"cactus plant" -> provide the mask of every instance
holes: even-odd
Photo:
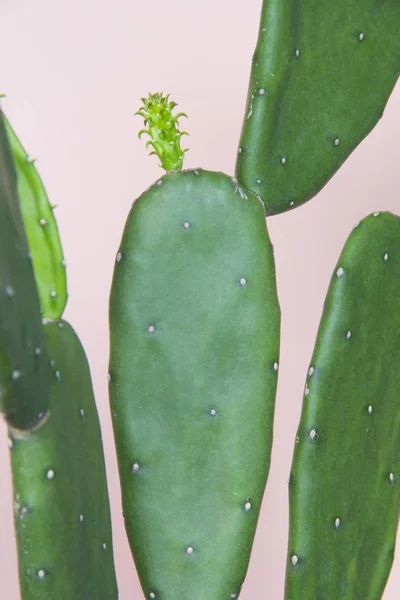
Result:
[[[400,302],[398,293],[400,277],[400,217],[387,213],[376,212],[359,223],[348,238],[332,277],[306,382],[301,420],[297,434],[290,483],[290,531],[285,599],[294,600],[324,597],[375,600],[381,597],[392,565],[400,505],[399,475],[400,469],[399,372],[392,367],[399,361]]]
[[[261,195],[266,204],[267,214],[272,215],[297,207],[311,198],[323,187],[354,149],[371,130],[382,115],[386,103],[399,75],[400,38],[398,34],[400,22],[400,3],[396,0],[362,0],[352,3],[345,0],[337,0],[334,5],[328,0],[264,0],[257,43],[253,59],[247,102],[236,166],[236,176],[243,186]]]
[[[134,203],[125,228],[116,261],[110,308],[111,353],[109,387],[123,496],[124,515],[129,541],[146,597],[201,599],[237,597],[243,582],[269,467],[279,351],[279,315],[272,249],[265,224],[263,205],[253,193],[245,193],[235,180],[223,174],[198,169],[166,174]]]
[[[398,75],[400,9],[397,0],[362,0],[359,4],[264,0],[235,177],[203,169],[182,170],[185,151],[176,106],[164,93],[150,94],[139,111],[151,150],[167,172],[138,198],[131,209],[116,257],[110,305],[110,342],[109,389],[127,535],[146,599],[227,600],[238,598],[247,568],[270,463],[275,395],[278,376],[280,313],[276,290],[274,257],[264,217],[299,206],[317,193],[379,119]],[[100,430],[85,352],[71,326],[61,319],[67,297],[63,254],[51,205],[33,163],[0,110],[0,407],[8,425],[14,492],[14,505],[22,599],[115,600],[118,594],[113,563],[110,514]],[[369,216],[353,231],[335,269],[308,375],[290,482],[290,532],[285,600],[320,599],[380,600],[391,567],[399,511],[396,391],[399,381],[391,365],[397,358],[397,302],[399,217],[383,213]],[[385,333],[377,342],[377,322]]]

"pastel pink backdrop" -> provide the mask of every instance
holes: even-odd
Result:
[[[0,92],[8,94],[2,105],[30,153],[35,157],[52,202],[58,204],[57,216],[67,260],[70,297],[66,313],[82,339],[89,358],[102,425],[112,507],[115,557],[121,600],[140,600],[142,596],[123,528],[117,470],[109,415],[106,380],[108,356],[107,306],[114,259],[125,220],[132,201],[161,173],[156,158],[147,158],[145,147],[136,137],[141,120],[133,115],[142,97],[150,91],[168,91],[190,117],[185,125],[191,134],[185,166],[221,170],[232,175],[246,96],[249,68],[256,37],[261,0],[234,2],[227,0],[153,0],[146,2],[135,0],[2,0],[0,7]],[[240,599],[283,598],[288,521],[287,485],[306,372],[330,275],[344,242],[354,223],[373,210],[389,210],[400,213],[400,87],[396,88],[380,124],[318,196],[302,208],[268,220],[275,249],[282,316],[282,345],[272,465],[250,567]],[[0,426],[0,596],[6,600],[18,600],[17,564],[13,531],[12,501],[5,425]],[[400,559],[398,555],[383,600],[398,600],[400,585]]]

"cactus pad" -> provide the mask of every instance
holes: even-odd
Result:
[[[355,2],[336,0],[333,8],[331,0],[264,0],[258,40],[254,55],[247,104],[235,174],[241,184],[262,196],[269,216],[298,206],[311,198],[319,191],[379,120],[399,74],[400,36],[400,4],[398,0],[359,0]]]
[[[52,363],[51,400],[50,412],[47,421],[36,431],[20,436],[11,433],[10,440],[13,477],[15,522],[17,535],[20,581],[22,600],[90,600],[116,600],[117,592],[113,561],[110,516],[100,431],[86,356],[78,339],[69,324],[61,320],[44,326]]]
[[[9,425],[18,429],[28,429],[34,427],[44,418],[49,406],[48,390],[49,362],[41,321],[39,302],[35,284],[32,262],[26,239],[20,211],[14,166],[1,111],[0,112],[0,409]]]
[[[61,318],[67,301],[67,289],[65,265],[61,244],[56,221],[44,187],[33,161],[26,152],[7,119],[4,118],[6,129],[10,143],[17,175],[18,193],[23,221],[33,264],[36,283],[43,317],[55,320]]]
[[[120,473],[126,528],[146,599],[218,600],[237,597],[245,576],[269,466],[278,364],[280,311],[277,300],[273,254],[265,223],[264,208],[258,198],[242,189],[234,179],[222,174],[198,170],[167,174],[137,200],[128,219],[116,261],[110,307],[111,354],[110,361],[110,396]]]
[[[380,600],[393,560],[400,503],[400,374],[396,366],[400,361],[400,218],[389,213],[374,213],[356,226],[345,245],[332,278],[307,379],[302,414],[297,436],[290,482],[290,533],[285,600],[307,600],[314,598],[357,600]]]

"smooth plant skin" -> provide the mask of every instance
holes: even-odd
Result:
[[[356,226],[346,243],[332,277],[308,374],[301,418],[296,443],[290,481],[290,531],[285,600],[308,600],[312,598],[330,600],[380,600],[393,562],[400,503],[400,372],[396,367],[400,360],[400,218],[390,213],[373,213]]]
[[[221,173],[198,170],[167,174],[140,197],[131,209],[117,256],[110,303],[110,398],[122,489],[126,529],[145,597],[163,600],[214,600],[237,598],[245,576],[269,466],[279,353],[280,312],[277,298],[273,252],[265,224],[264,207],[257,197],[244,191],[235,180]]]
[[[35,278],[43,317],[55,320],[61,318],[67,301],[67,288],[65,263],[56,221],[44,187],[36,168],[33,160],[29,157],[7,119],[3,117],[10,143],[17,175],[18,195],[20,200],[21,212],[31,255],[33,263]]]
[[[4,124],[3,114],[0,109],[0,410],[9,425],[20,430],[33,428],[44,419],[49,407],[48,382],[50,375],[49,360],[41,322],[39,301],[37,293],[31,259],[27,243],[20,211],[15,170]]]
[[[21,600],[116,600],[118,596],[113,561],[110,514],[100,430],[87,360],[83,348],[71,327],[64,321],[49,323],[44,327],[52,363],[52,379],[50,385],[51,404],[49,418],[38,430],[21,436],[14,432],[10,434],[11,457],[13,477],[15,522],[17,535]]]
[[[272,215],[297,207],[313,197],[325,184],[379,120],[400,72],[400,4],[398,0],[359,0],[355,2],[336,0],[334,6],[330,0],[264,0],[257,45],[254,54],[246,109],[236,167],[236,177],[243,186],[261,195],[266,204],[267,214]]]

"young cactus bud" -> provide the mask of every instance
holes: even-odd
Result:
[[[149,155],[157,155],[161,161],[161,167],[168,171],[176,171],[182,169],[184,154],[188,149],[181,149],[180,139],[184,135],[188,135],[186,131],[180,132],[178,121],[179,117],[188,115],[182,112],[172,116],[172,111],[177,104],[174,102],[169,102],[169,94],[164,97],[162,93],[149,94],[148,98],[142,98],[143,105],[137,113],[144,118],[146,128],[139,132],[139,139],[144,132],[152,138],[147,142],[146,147],[152,146],[153,150]]]

